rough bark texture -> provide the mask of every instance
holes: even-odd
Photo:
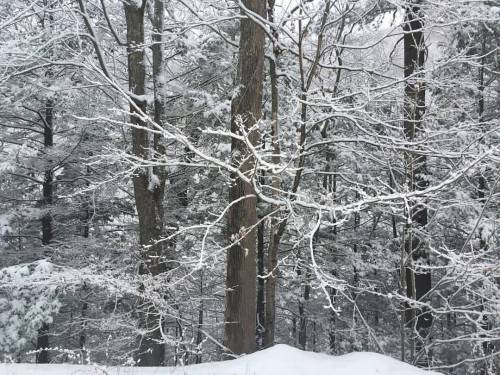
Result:
[[[163,202],[165,179],[163,173],[159,171],[141,169],[134,174],[133,181],[135,200],[139,221],[139,236],[140,244],[149,247],[141,249],[141,263],[139,267],[139,274],[155,276],[165,271],[165,247],[163,242],[157,242],[162,236],[164,219]],[[158,139],[150,140],[150,135],[145,128],[147,124],[142,120],[138,112],[146,113],[146,102],[140,98],[145,94],[145,88],[144,37],[144,10],[146,2],[144,0],[142,6],[138,7],[133,3],[124,3],[127,28],[129,90],[135,95],[134,104],[130,105],[131,116],[130,120],[132,124],[143,128],[132,128],[132,147],[134,155],[146,160],[158,144]],[[161,338],[160,326],[161,322],[157,309],[149,302],[145,300],[140,303],[140,327],[145,333],[139,337],[139,349],[135,356],[140,366],[157,366],[162,364],[164,356],[164,346],[158,343]]]
[[[415,141],[423,126],[423,116],[425,112],[425,85],[424,81],[425,43],[423,30],[424,24],[422,12],[417,2],[409,2],[406,7],[404,30],[404,74],[406,81],[405,85],[404,118],[404,132],[408,141]],[[428,258],[425,239],[420,235],[427,224],[427,207],[417,202],[410,202],[410,210],[408,214],[411,218],[410,224],[406,226],[405,247],[406,252],[411,255],[412,263],[422,262],[427,264]],[[426,156],[413,152],[406,155],[408,187],[413,191],[425,189],[428,184],[425,178],[426,172]],[[427,271],[414,271],[414,267],[406,267],[406,284],[407,296],[419,302],[431,289],[431,273]],[[425,309],[410,309],[406,315],[407,324],[413,326],[419,336],[416,341],[416,351],[422,350],[423,340],[428,336],[432,321],[432,315]]]
[[[250,353],[255,351],[256,289],[256,230],[254,226],[257,220],[255,192],[251,184],[245,182],[233,173],[229,196],[229,202],[239,201],[231,206],[228,217],[228,236],[231,243],[238,241],[228,250],[227,259],[226,301],[225,320],[225,346],[234,354]],[[236,134],[241,134],[242,127],[246,132],[260,119],[261,113],[264,48],[264,32],[252,19],[246,18],[241,21],[237,81],[238,86],[232,101],[231,131]],[[243,142],[233,139],[231,146],[233,158],[233,165],[238,167],[240,172],[250,177],[254,173],[255,159],[249,155],[249,151]],[[265,18],[265,0],[247,0],[243,2],[246,8]],[[250,142],[256,146],[259,138],[258,130],[252,130],[248,135]],[[252,197],[241,199],[246,196]]]
[[[49,346],[49,325],[44,322],[38,332],[36,348],[37,350],[36,359],[36,363],[49,363],[49,358],[47,349]],[[53,146],[53,101],[49,99],[46,102],[44,124],[44,147],[48,148]],[[44,177],[42,187],[43,196],[42,199],[42,206],[45,207],[50,206],[53,202],[53,169],[49,166],[44,172]],[[52,224],[52,217],[50,212],[46,212],[41,219],[42,233],[42,246],[48,246],[52,240],[53,235]],[[49,255],[44,250],[44,257]]]

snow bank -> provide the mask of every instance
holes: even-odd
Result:
[[[433,375],[439,374],[435,372],[427,372],[397,360],[380,354],[364,352],[354,353],[336,357],[310,352],[306,352],[284,345],[277,345],[271,348],[231,361],[207,363],[182,367],[143,368],[137,367],[101,367],[57,364],[51,365],[19,364],[0,364],[0,375],[6,375]]]

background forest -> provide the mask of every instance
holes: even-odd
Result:
[[[340,354],[356,351],[374,351],[448,374],[499,374],[500,360],[500,123],[499,74],[500,2],[479,0],[1,0],[0,5],[0,361],[159,366],[209,362],[283,343],[310,351]]]

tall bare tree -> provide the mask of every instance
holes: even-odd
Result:
[[[276,299],[276,275],[278,246],[280,240],[279,225],[280,222],[277,213],[273,213],[271,219],[267,264],[267,270],[269,274],[265,286],[265,326],[263,346],[268,347],[274,345],[275,333]],[[273,156],[272,162],[278,166],[281,160],[280,154],[278,112],[279,105],[278,86],[277,61],[280,51],[277,44],[278,40],[278,30],[273,26],[272,31],[273,57],[269,61],[269,72],[271,87],[271,140]],[[273,196],[278,197],[281,181],[278,175],[274,173],[272,180]],[[274,24],[274,14],[275,0],[268,0],[268,7],[267,12],[269,21]],[[273,206],[272,211],[276,212],[279,207]]]
[[[166,249],[163,242],[159,241],[163,233],[164,221],[163,201],[165,184],[165,176],[163,172],[144,168],[135,173],[133,179],[135,202],[139,220],[139,239],[142,246],[139,274],[154,276],[160,274],[166,270],[164,259]],[[134,155],[144,160],[150,158],[152,153],[158,152],[160,147],[159,139],[155,137],[151,140],[151,136],[141,114],[146,112],[146,103],[144,99],[146,74],[144,58],[144,15],[146,4],[145,0],[140,3],[133,1],[124,3],[127,28],[128,69],[129,83],[129,89],[134,95],[130,106],[132,129],[132,146]],[[155,306],[144,299],[140,305],[140,320],[141,328],[145,333],[138,338],[140,343],[137,358],[139,365],[144,366],[157,366],[162,364],[164,356],[164,346],[160,344],[161,338],[160,326],[161,322],[160,316]],[[157,65],[161,59],[161,46],[157,40],[160,31],[157,26],[155,40],[154,57]],[[155,24],[158,18],[162,19],[163,5],[161,1],[156,1],[155,6]],[[155,99],[155,120],[159,120],[161,108]],[[154,69],[156,74],[159,67],[155,65]]]
[[[47,99],[46,101],[44,117],[42,117],[43,123],[43,134],[44,140],[43,144],[46,151],[53,146],[53,100]],[[44,322],[38,332],[37,342],[36,347],[37,351],[36,360],[37,363],[49,363],[48,349],[49,345],[49,324]],[[54,174],[50,161],[44,172],[44,176],[42,186],[42,205],[45,209],[53,203],[53,186]],[[47,246],[51,243],[53,236],[53,223],[50,211],[44,213],[41,219],[42,239],[42,246]],[[44,251],[44,256],[48,255],[46,251]]]
[[[410,142],[414,142],[422,131],[425,109],[425,74],[424,70],[426,50],[424,35],[424,20],[419,1],[407,1],[405,8],[404,38],[404,75],[405,79],[404,100],[404,131],[406,139]],[[405,271],[407,296],[412,299],[418,301],[422,300],[431,289],[431,275],[430,271],[423,269],[416,270],[419,262],[428,263],[428,253],[423,233],[428,221],[428,215],[426,206],[420,202],[413,201],[408,203],[407,222],[405,229],[405,251],[409,259]],[[424,190],[428,185],[426,178],[426,156],[415,150],[406,154],[406,175],[408,187],[411,191]],[[418,336],[416,340],[412,340],[412,352],[423,350],[423,341],[428,336],[432,321],[432,316],[428,310],[423,308],[408,308],[406,314],[406,324],[413,327]],[[421,357],[422,364],[426,358]]]
[[[39,115],[43,125],[43,140],[44,152],[50,153],[50,149],[54,145],[53,112],[54,101],[48,97],[45,101],[44,113]],[[49,345],[49,324],[44,321],[38,332],[36,347],[37,351],[36,358],[36,363],[49,363],[48,349]],[[53,204],[54,190],[53,192],[54,173],[50,159],[44,171],[44,177],[42,183],[42,207],[46,208]],[[41,218],[42,244],[44,248],[44,256],[48,257],[47,247],[51,242],[53,238],[53,222],[50,210],[47,210]],[[46,8],[41,19],[41,25],[43,29],[47,28],[52,30],[54,19],[51,11],[53,6],[44,1],[43,4]],[[51,74],[49,70],[46,75],[50,78]]]
[[[229,240],[232,244],[227,255],[227,286],[225,320],[225,346],[235,354],[250,353],[255,351],[256,285],[256,224],[257,220],[255,192],[253,186],[233,172],[229,196],[230,206],[228,221],[228,230]],[[262,89],[264,58],[264,31],[251,17],[255,14],[265,18],[266,0],[244,0],[242,12],[248,16],[241,20],[237,81],[237,89],[232,101],[231,116],[231,133],[247,136],[252,145],[257,145],[259,138],[258,130],[254,126],[261,116]],[[250,177],[254,174],[255,160],[245,142],[233,138],[231,146],[233,165],[245,176]]]

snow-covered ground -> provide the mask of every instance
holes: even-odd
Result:
[[[105,367],[69,365],[0,364],[0,375],[6,375],[424,375],[439,374],[435,372],[427,372],[389,357],[374,353],[362,352],[335,357],[311,352],[306,352],[284,345],[277,345],[271,348],[231,361],[207,363],[182,367],[158,367],[154,368],[126,367]]]

